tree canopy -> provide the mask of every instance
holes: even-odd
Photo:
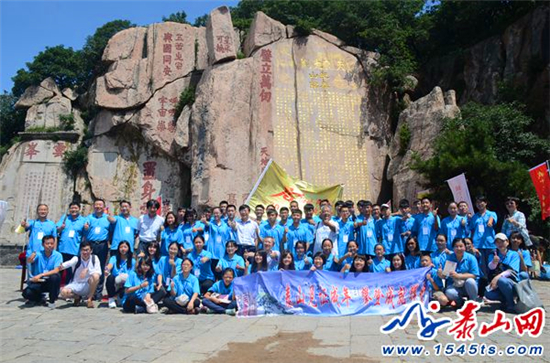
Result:
[[[181,11],[179,12],[173,13],[166,17],[163,16],[162,21],[165,22],[175,22],[185,24],[190,24],[187,20],[187,15],[185,11]]]

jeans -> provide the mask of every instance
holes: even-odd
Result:
[[[165,297],[163,301],[164,306],[168,308],[171,312],[182,314],[188,314],[187,306],[189,303],[185,306],[180,305],[175,301],[175,297],[171,296],[167,297]],[[200,301],[199,299],[195,299],[194,304],[194,308],[198,308],[200,305]]]
[[[104,276],[104,271],[108,256],[109,253],[108,242],[107,240],[103,241],[90,241],[92,248],[92,253],[98,256],[100,262],[101,268],[101,273],[99,281],[96,289],[95,296],[95,300],[101,301],[102,297],[103,290],[105,277]]]
[[[527,280],[531,279],[530,278],[528,272],[523,271],[519,273],[518,277],[518,281]]]
[[[216,314],[224,314],[226,309],[235,309],[236,307],[236,303],[233,299],[229,304],[220,303],[222,304],[217,304],[208,299],[204,299],[203,301],[203,305],[207,307],[211,310]]]
[[[514,283],[511,279],[504,277],[500,277],[497,283],[497,288],[494,290],[488,291],[485,293],[485,297],[491,300],[500,300],[504,306],[506,310],[513,310],[515,304],[514,301]]]
[[[465,280],[463,287],[455,287],[453,284],[449,285],[445,291],[445,294],[450,301],[454,301],[460,308],[464,303],[462,299],[465,296],[467,296],[469,300],[475,300],[478,295],[478,286],[476,280],[471,278]]]
[[[36,282],[38,283],[30,282],[28,283],[26,288],[23,290],[22,295],[25,299],[35,302],[40,302],[42,299],[42,292],[49,292],[49,299],[50,303],[54,303],[57,299],[59,294],[60,288],[61,276],[58,274],[53,274],[46,278],[44,282]]]

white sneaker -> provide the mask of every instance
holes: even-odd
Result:
[[[55,309],[56,305],[55,306],[55,302],[51,303],[48,303],[48,308],[51,309]]]
[[[108,304],[109,308],[113,309],[117,308],[116,300],[113,298],[109,298],[109,300]]]

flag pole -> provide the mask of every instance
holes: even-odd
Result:
[[[260,175],[252,190],[249,194],[245,202],[245,204],[248,204],[252,196],[256,191],[261,181],[265,175],[273,160],[270,158],[264,169]]]

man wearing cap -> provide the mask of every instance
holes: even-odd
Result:
[[[495,234],[495,244],[497,248],[489,258],[487,262],[489,272],[489,278],[490,282],[486,289],[485,298],[492,300],[499,300],[502,304],[501,309],[507,312],[514,312],[514,285],[517,280],[520,267],[520,258],[517,252],[512,250],[508,249],[509,243],[507,236],[502,233]]]

